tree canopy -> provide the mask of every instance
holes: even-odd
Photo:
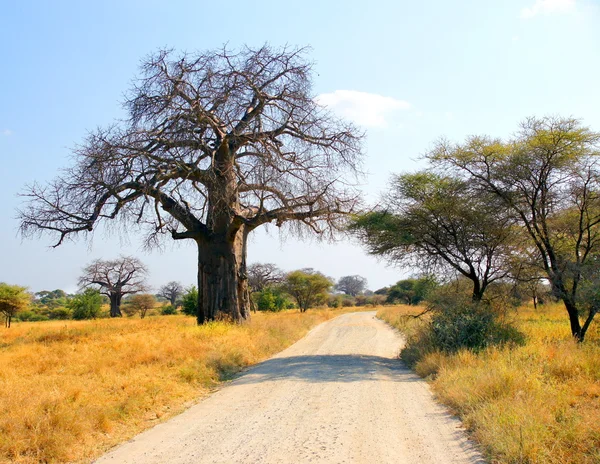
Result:
[[[443,140],[427,157],[439,171],[450,172],[473,185],[481,195],[493,195],[508,208],[528,239],[528,253],[533,263],[543,272],[550,282],[553,294],[564,302],[569,318],[572,335],[581,342],[598,309],[597,305],[583,299],[582,289],[595,280],[600,244],[600,172],[599,168],[600,136],[574,119],[553,117],[529,118],[522,123],[519,133],[512,139],[505,142],[487,137],[471,137],[461,144],[451,144]]]
[[[459,274],[469,279],[473,286],[473,300],[481,300],[486,289],[493,282],[507,276],[509,271],[505,265],[509,255],[513,221],[501,203],[491,195],[484,195],[473,190],[467,181],[427,171],[393,176],[389,190],[384,196],[379,209],[357,216],[350,225],[350,230],[354,231],[366,246],[370,253],[385,256],[393,262],[419,268],[426,273]]]
[[[5,319],[5,325],[8,329],[10,327],[12,318],[20,311],[27,308],[31,300],[31,296],[25,287],[14,285],[10,285],[0,281],[0,313],[4,315]]]
[[[324,302],[327,296],[327,292],[333,285],[333,281],[322,274],[311,269],[304,269],[291,272],[287,274],[284,286],[285,291],[295,299],[301,311],[304,312],[317,303]]]

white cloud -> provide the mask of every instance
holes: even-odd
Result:
[[[387,118],[396,111],[409,109],[411,105],[405,101],[376,94],[351,90],[337,90],[331,93],[320,94],[316,99],[319,104],[327,107],[339,115],[352,121],[360,125],[370,127],[386,127],[388,123]]]
[[[0,134],[3,136],[8,136],[12,135],[13,132],[9,129],[4,129],[0,131]]]
[[[536,16],[540,14],[565,13],[575,10],[575,4],[576,0],[536,0],[532,6],[522,9],[520,16],[523,19],[528,19]]]

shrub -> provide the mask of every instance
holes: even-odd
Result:
[[[70,309],[66,307],[57,307],[49,311],[48,316],[50,319],[57,320],[66,320],[71,318],[72,317],[72,313]]]
[[[329,308],[338,308],[342,306],[342,296],[340,295],[330,295],[327,303]]]
[[[525,340],[523,335],[510,324],[506,317],[507,309],[507,299],[488,301],[474,302],[462,295],[451,295],[443,291],[434,295],[430,307],[432,311],[431,326],[435,346],[439,349],[446,352],[455,352],[463,348],[477,350],[494,345],[502,345],[508,343],[523,344]]]
[[[19,313],[16,317],[17,320],[30,322],[45,321],[49,320],[49,318],[43,314],[28,310]]]
[[[256,304],[258,310],[265,311],[272,311],[277,312],[286,309],[291,308],[293,304],[280,289],[272,287],[268,287],[261,291],[253,293],[253,298]]]
[[[437,352],[454,353],[462,349],[477,351],[487,347],[510,344],[521,345],[525,344],[525,336],[509,323],[505,315],[506,311],[503,303],[493,302],[473,302],[469,298],[459,294],[451,295],[445,292],[435,296],[429,306],[431,317],[427,320],[418,320],[409,325],[409,329],[405,331],[407,340],[406,345],[401,354],[401,358],[411,367],[428,355]],[[434,368],[428,368],[432,373],[436,372]]]
[[[386,302],[387,297],[384,295],[373,294],[375,295],[370,296],[370,299],[369,304],[372,306],[381,306],[385,304]]]
[[[171,305],[167,305],[162,307],[160,312],[162,316],[163,315],[173,315],[177,314],[177,310]]]
[[[88,288],[82,293],[75,295],[69,302],[69,309],[71,309],[73,319],[79,320],[90,319],[94,319],[99,316],[102,304],[102,297],[98,291],[90,288]]]
[[[354,298],[348,295],[342,295],[341,306],[344,307],[351,307],[355,306],[356,302]]]
[[[187,291],[182,297],[181,304],[182,312],[187,315],[192,316],[196,316],[198,312],[198,291],[195,286],[191,286]]]

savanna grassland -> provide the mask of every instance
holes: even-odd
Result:
[[[512,316],[516,325],[526,336],[526,343],[522,346],[488,348],[478,352],[463,350],[455,354],[429,353],[415,363],[414,368],[421,376],[430,378],[433,390],[439,399],[457,413],[492,463],[511,463],[590,464],[600,462],[600,333],[597,322],[591,329],[584,344],[578,344],[571,338],[566,313],[562,304],[540,306],[536,311],[531,307],[521,307]],[[422,321],[406,317],[423,309],[408,306],[382,308],[377,315],[409,335],[421,329]]]
[[[0,462],[36,463],[43,462],[87,462],[112,446],[177,413],[243,368],[258,362],[283,349],[306,334],[311,327],[349,310],[325,310],[312,310],[302,314],[295,310],[276,313],[256,313],[249,324],[235,325],[219,322],[197,326],[194,318],[182,316],[152,317],[140,320],[136,318],[17,323],[10,329],[0,330]]]

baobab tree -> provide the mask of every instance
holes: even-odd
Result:
[[[101,222],[120,219],[145,231],[148,245],[154,245],[165,232],[176,240],[193,240],[198,248],[198,324],[221,316],[240,322],[251,315],[246,269],[246,251],[248,234],[259,226],[271,223],[295,232],[310,231],[326,236],[340,227],[343,217],[356,209],[358,194],[355,188],[361,155],[362,136],[352,125],[345,123],[317,104],[311,90],[311,64],[305,59],[305,49],[275,49],[265,46],[257,50],[246,48],[236,53],[226,49],[204,53],[176,55],[170,51],[160,51],[146,59],[141,68],[142,76],[136,81],[125,102],[126,120],[91,134],[75,152],[76,163],[56,180],[45,186],[33,185],[25,193],[29,201],[20,212],[21,230],[25,236],[41,232],[55,234],[59,246],[66,238],[93,231]]]
[[[251,291],[259,292],[271,285],[281,284],[285,278],[285,274],[275,264],[269,263],[254,263],[249,265],[247,270],[248,282]]]
[[[131,257],[121,257],[114,260],[96,260],[84,269],[83,275],[79,278],[79,286],[82,288],[96,288],[100,293],[109,297],[110,303],[110,317],[121,317],[122,315],[120,308],[123,296],[140,292],[147,289],[145,282],[147,271],[146,267],[137,258]]]
[[[366,289],[367,285],[367,279],[359,275],[350,275],[341,277],[335,286],[336,290],[340,291],[348,295],[355,296],[362,293]]]
[[[180,283],[175,281],[171,281],[160,288],[158,295],[168,300],[173,308],[176,308],[177,302],[178,297],[182,295],[184,291],[184,286]]]

